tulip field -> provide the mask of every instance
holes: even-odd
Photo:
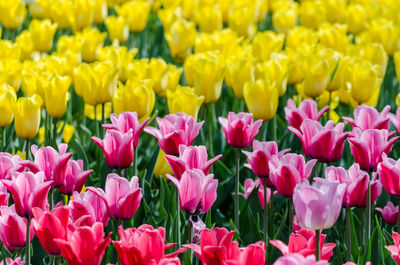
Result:
[[[400,264],[400,6],[398,0],[0,0],[0,265],[7,265],[266,265],[387,265]]]

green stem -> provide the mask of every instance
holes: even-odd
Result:
[[[292,198],[289,198],[288,202],[289,212],[289,232],[292,233],[293,231],[293,221],[294,217],[293,210],[293,202]]]
[[[332,92],[330,90],[329,92],[329,97],[328,104],[329,110],[328,108],[327,117],[329,121],[330,119],[331,105],[332,96]]]
[[[188,244],[191,244],[192,243],[193,233],[193,227],[191,219],[191,217],[189,218],[188,227]]]
[[[57,265],[61,265],[62,263],[62,259],[61,255],[58,255],[56,258],[56,263]]]
[[[398,212],[398,217],[397,228],[397,232],[400,233],[400,209]],[[400,205],[400,197],[397,197],[398,201],[398,205]]]
[[[277,120],[276,115],[275,115],[270,122],[270,131],[271,139],[272,141],[276,141],[277,139]]]
[[[100,132],[101,138],[103,138],[103,129],[102,124],[106,123],[105,122],[105,106],[104,102],[101,106],[102,115],[101,117]]]
[[[45,118],[44,122],[45,126],[45,137],[44,142],[45,146],[48,146],[49,144],[49,136],[50,138],[49,131],[49,117],[50,117],[46,111],[45,114]]]
[[[133,150],[133,176],[137,176],[137,157],[136,153],[138,148],[136,147],[137,148]]]
[[[366,231],[365,246],[368,246],[368,241],[370,237],[371,233],[371,194],[370,179],[368,179],[367,197],[367,203],[366,207],[367,211],[367,221],[366,225],[367,227]]]
[[[351,211],[350,207],[346,207],[345,211],[346,215],[346,230],[347,248],[347,261],[350,262],[351,262],[351,234],[350,217]]]
[[[52,141],[52,145],[55,149],[57,146],[56,142],[57,132],[57,120],[58,122],[57,118],[53,118],[53,128]]]
[[[180,248],[181,244],[180,226],[180,210],[179,195],[179,191],[180,190],[176,189],[175,197],[176,209],[176,220],[177,218],[176,227],[176,237],[177,247]]]
[[[267,190],[267,180],[265,177],[263,185],[264,197],[264,238],[266,246],[268,246],[268,213]]]
[[[26,139],[26,143],[25,147],[26,157],[29,161],[30,159],[30,139]]]
[[[236,151],[236,166],[235,185],[235,196],[234,205],[235,213],[234,211],[235,217],[234,215],[235,220],[235,224],[236,228],[238,231],[239,233],[239,173],[240,155],[240,148],[237,148]]]
[[[48,200],[49,202],[49,210],[51,211],[53,208],[53,189],[50,189],[49,194]]]
[[[30,227],[31,219],[29,218],[27,218],[26,235],[26,242],[25,259],[25,263],[26,265],[30,265]]]
[[[208,132],[209,140],[208,138],[209,146],[209,151],[212,156],[213,154],[213,143],[214,139],[213,130],[213,121],[214,123],[213,116],[213,111],[212,109],[214,105],[212,104],[207,104],[207,108],[208,120],[207,118],[208,126]]]
[[[364,238],[365,228],[365,208],[360,208],[360,215],[361,231],[361,243],[362,241],[361,246],[364,242]]]
[[[94,105],[94,119],[96,134],[97,135],[101,137],[99,130],[97,118],[97,105]]]
[[[319,261],[320,259],[320,230],[318,230],[320,229],[316,230],[316,260]]]
[[[1,136],[0,134],[1,138],[1,151],[4,152],[5,150],[4,151],[5,145],[5,127],[1,127]]]

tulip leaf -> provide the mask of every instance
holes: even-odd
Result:
[[[261,208],[259,205],[258,193],[258,189],[254,189],[247,199],[243,208],[240,213],[240,223],[241,239],[245,245],[258,241],[263,239],[260,232],[256,221],[254,216],[258,211],[252,209],[258,209],[255,206],[251,207],[253,205],[258,205],[259,211]]]
[[[88,158],[84,149],[77,139],[74,139],[73,144],[74,142],[74,148],[77,152],[79,158],[83,160],[84,164],[84,166],[88,167],[89,165]]]
[[[385,265],[384,243],[384,237],[381,229],[381,225],[377,217],[377,215],[375,215],[376,227],[376,228],[378,232],[378,238],[380,249],[380,264]]]
[[[206,218],[206,227],[210,229],[212,228],[212,222],[211,215],[211,211],[210,209],[207,213]]]
[[[354,212],[350,210],[350,215],[351,239],[351,253],[353,257],[358,257],[359,253],[359,246],[357,238],[357,235],[354,223],[353,213]]]

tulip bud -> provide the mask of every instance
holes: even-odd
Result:
[[[305,71],[305,76],[303,86],[304,84],[304,94],[309,97],[316,98],[320,96],[326,88],[329,81],[330,80],[329,67],[327,60],[321,60],[313,56],[309,56],[307,64],[307,71]]]
[[[243,100],[243,94],[244,84],[248,81],[255,81],[254,73],[255,69],[252,63],[246,59],[241,60],[227,65],[227,69],[226,73],[225,80],[228,86],[232,88],[234,92],[236,97]]]
[[[256,68],[256,79],[260,79],[267,78],[271,83],[275,83],[275,85],[279,90],[279,97],[283,96],[286,92],[288,75],[288,59],[285,55],[274,53],[272,59],[264,63],[258,64]]]
[[[331,48],[335,50],[340,52],[344,52],[346,49],[347,45],[349,42],[349,40],[346,33],[347,33],[347,28],[345,25],[339,24],[330,25],[332,24],[323,24],[319,29],[319,36],[321,44],[322,44],[328,48]]]
[[[77,32],[85,28],[91,27],[92,23],[93,23],[95,11],[95,1],[91,0],[75,0],[72,4],[72,13],[70,16],[70,23],[74,32]],[[81,14],[85,14],[84,16]]]
[[[273,13],[272,18],[273,25],[275,30],[280,33],[287,33],[296,26],[298,19],[298,12],[297,7],[294,8],[280,9]]]
[[[145,29],[147,22],[151,6],[150,7],[150,3],[143,1],[131,1],[124,3],[118,10],[117,8],[118,15],[124,17],[129,26],[129,31],[137,33],[142,31]]]
[[[110,61],[104,62],[97,62],[92,65],[93,73],[96,79],[97,86],[95,91],[96,91],[100,104],[101,103],[111,102],[117,86],[118,76],[118,69],[115,69]]]
[[[175,91],[168,90],[166,91],[167,95],[167,99],[168,107],[170,113],[174,113],[183,112],[194,117],[196,122],[198,113],[198,112],[204,100],[204,96],[199,96],[195,93],[194,89],[190,87],[186,87],[178,86]]]
[[[275,115],[278,107],[279,95],[279,91],[275,85],[268,80],[260,80],[253,82],[250,81],[245,83],[244,88],[244,98],[248,109],[253,115],[255,120],[261,119],[265,121],[272,119]]]
[[[166,97],[166,91],[169,90],[174,91],[177,87],[178,86],[182,71],[182,68],[177,67],[174,65],[168,65],[166,70],[163,74],[161,78],[159,83],[155,83],[154,85],[154,89],[155,93],[161,97]]]
[[[94,13],[93,22],[97,24],[103,23],[106,18],[108,14],[108,10],[106,0],[94,0]]]
[[[97,52],[103,45],[107,35],[106,33],[102,32],[95,28],[86,28],[81,32],[76,35],[83,37],[82,53],[82,57],[84,61],[88,62],[92,62],[96,60],[97,60]]]
[[[248,37],[253,36],[256,32],[256,27],[255,20],[256,22],[255,14],[254,10],[249,7],[245,6],[241,6],[243,7],[238,7],[234,8],[230,14],[229,19],[229,25],[232,30],[238,33],[238,35]]]
[[[107,30],[109,34],[109,37],[111,41],[117,40],[120,42],[124,42],[128,39],[129,35],[129,27],[124,17],[122,17],[110,16],[106,18],[105,23]]]
[[[352,4],[348,6],[347,11],[347,21],[348,29],[349,33],[353,34],[357,34],[361,32],[365,29],[367,20],[367,16],[366,9],[362,5],[356,4]]]
[[[191,50],[195,42],[197,32],[195,26],[194,22],[189,22],[181,18],[173,23],[168,31],[166,31],[165,36],[166,39],[171,52],[172,57],[177,57],[177,59],[184,59],[187,55],[191,53]]]
[[[394,24],[394,22],[384,19],[377,19],[372,21],[369,27],[368,32],[370,36],[372,42],[377,42],[383,45],[387,53],[392,57],[396,51],[400,49],[400,26]]]
[[[361,57],[371,62],[372,64],[381,66],[378,75],[382,79],[385,75],[388,62],[388,57],[386,52],[382,45],[378,43],[369,43],[364,45],[363,45],[360,51],[360,53]]]
[[[32,60],[34,55],[34,45],[32,35],[28,30],[23,30],[16,38],[16,42],[19,46],[21,49],[21,60]]]
[[[50,9],[49,14],[51,19],[56,23],[57,23],[59,29],[66,29],[70,27],[71,25],[69,17],[71,11],[72,5],[72,1],[64,0],[53,0],[53,3],[50,4],[49,9]]]
[[[69,93],[69,89],[71,82],[71,78],[67,76],[53,76],[48,87],[45,92],[46,110],[49,115],[54,118],[60,118],[66,113],[67,103],[70,97]]]
[[[165,157],[166,154],[165,153],[162,149],[160,149],[158,154],[156,162],[153,170],[153,174],[157,177],[166,176],[167,174],[171,174],[173,173]]]
[[[295,49],[299,48],[299,44],[302,44],[306,46],[313,47],[318,43],[319,39],[318,33],[311,29],[306,27],[300,26],[293,28],[287,35],[285,46],[287,50],[288,47]]]
[[[42,101],[41,97],[36,94],[31,97],[27,98],[22,97],[18,99],[14,115],[15,115],[15,120],[14,124],[16,133],[19,137],[26,139],[30,139],[36,136],[38,132],[40,124],[40,112]]]
[[[204,7],[199,6],[199,7],[196,11],[196,21],[200,28],[202,32],[208,32],[210,33],[222,29],[223,24],[221,11],[215,6],[210,5],[212,6],[202,6]]]
[[[0,111],[2,114],[0,118],[0,127],[5,127],[9,125],[13,121],[14,115],[14,110],[16,105],[17,97],[15,92],[13,88],[6,84],[2,84],[4,85],[0,85]]]
[[[0,24],[6,28],[9,29],[16,29],[20,26],[22,25],[25,20],[26,14],[26,9],[24,1],[20,0],[9,0],[5,1],[1,1],[0,4]]]
[[[50,18],[50,13],[51,9],[50,8],[52,5],[52,0],[35,0],[37,1],[33,1],[29,6],[29,9],[30,13],[33,18],[38,19]]]
[[[41,21],[35,19],[33,20],[32,20],[29,26],[29,30],[31,33],[33,38],[32,38],[34,45],[35,49],[41,52],[48,52],[52,48],[54,35],[57,29],[57,24],[55,23],[51,23],[50,19],[46,19]]]

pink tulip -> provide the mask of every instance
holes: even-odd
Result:
[[[68,206],[71,210],[71,215],[73,222],[84,219],[83,224],[90,226],[97,222],[101,222],[105,228],[106,227],[110,218],[107,210],[107,206],[103,199],[98,196],[92,192],[88,191],[82,193],[74,192],[73,196],[73,200],[70,201]]]
[[[184,144],[182,145],[190,146],[193,142],[195,138],[198,134],[204,122],[196,123],[193,117],[184,113],[175,113],[173,114],[169,114],[162,118],[158,118],[156,119],[160,129],[157,129],[153,127],[146,127],[144,131],[152,135],[158,139],[159,146],[166,154],[178,156],[179,154],[179,145]]]
[[[259,179],[258,179],[254,181],[253,179],[249,178],[247,178],[244,182],[244,193],[240,193],[238,194],[244,197],[247,201],[248,198],[255,188],[258,188],[260,185],[261,184]]]
[[[65,206],[63,207],[58,207],[54,209],[50,212],[45,212],[38,208],[33,208],[34,219],[32,220],[33,226],[35,233],[39,240],[41,245],[46,252],[51,255],[60,255],[61,251],[57,244],[55,243],[55,239],[60,239],[67,240],[67,226],[70,222],[69,215],[70,217],[70,209]]]
[[[205,228],[201,233],[201,238],[200,245],[194,244],[183,245],[184,247],[192,249],[197,257],[201,260],[202,264],[216,265],[219,264],[229,264],[252,265],[265,265],[265,243],[260,241],[245,247],[239,247],[238,242],[233,241],[234,230],[229,232],[226,228],[215,228],[211,230]]]
[[[28,172],[24,172],[17,175],[13,176],[12,180],[2,180],[3,183],[7,188],[12,195],[14,201],[17,214],[23,217],[29,218],[33,217],[32,208],[37,207],[43,210],[46,210],[48,206],[47,200],[47,196],[51,185],[51,181],[44,182],[45,174],[41,171],[35,174]]]
[[[228,118],[220,117],[218,118],[221,125],[226,138],[229,145],[236,148],[246,148],[250,146],[254,138],[258,134],[259,129],[262,125],[262,120],[258,120],[253,123],[253,115],[250,113],[241,112],[237,114],[229,111]]]
[[[356,263],[352,262],[347,262],[342,265],[358,265]],[[371,262],[366,262],[366,265],[371,265]]]
[[[1,181],[0,182],[0,206],[8,206],[9,196],[10,196],[8,192],[7,193],[7,189]]]
[[[106,203],[108,211],[110,217],[117,220],[126,220],[132,218],[139,206],[142,198],[141,188],[139,188],[139,180],[137,176],[132,177],[130,182],[125,178],[123,178],[114,173],[110,173],[107,177],[105,188],[105,192],[100,188],[90,187],[86,188],[98,196]]]
[[[305,257],[312,255],[316,253],[316,235],[315,231],[306,229],[301,229],[301,230],[291,234],[290,233],[288,245],[279,240],[270,240],[270,244],[277,248],[281,251],[283,256],[286,256],[293,253],[298,253]],[[333,243],[328,243],[324,244],[325,238],[326,240],[326,235],[322,234],[320,236],[320,247],[321,259],[327,261],[331,258],[333,254],[333,250],[337,244]]]
[[[258,188],[258,195],[261,208],[264,209],[264,186],[261,182]],[[267,187],[267,205],[268,207],[271,198],[271,189]],[[272,194],[272,195],[276,195],[276,191]]]
[[[22,258],[18,257],[14,260],[11,258],[7,258],[6,261],[6,265],[25,265],[25,261],[24,261],[20,259]],[[4,261],[2,261],[1,260],[0,265],[4,265]]]
[[[142,131],[147,124],[149,122],[150,118],[145,119],[142,123],[139,123],[138,117],[136,112],[123,112],[118,115],[114,113],[111,114],[110,117],[112,124],[103,124],[103,128],[108,129],[112,129],[117,130],[124,134],[125,133],[126,133],[131,129],[132,129],[133,135],[133,147],[135,150],[138,145],[140,135]]]
[[[389,130],[389,114],[391,107],[387,105],[380,114],[375,108],[365,105],[360,105],[355,108],[354,113],[354,119],[347,117],[342,117],[343,120],[346,121],[354,127],[357,127],[364,131],[368,129],[384,129]]]
[[[301,226],[304,228],[315,230],[327,229],[332,227],[335,223],[340,213],[341,208],[346,186],[345,184],[340,184],[336,181],[331,181],[322,179],[316,182],[311,186],[307,180],[305,180],[300,184],[297,185],[294,191],[293,198],[293,202],[297,218]]]
[[[26,231],[27,221],[25,218],[21,217],[14,211],[14,207],[8,207],[2,206],[0,209],[0,240],[5,247],[10,251],[14,251],[21,248],[25,247],[26,241]],[[30,241],[33,237],[33,233],[30,234]]]
[[[390,200],[383,209],[381,208],[375,208],[375,210],[380,212],[381,213],[384,220],[386,222],[392,225],[396,224],[398,221],[398,216],[399,206],[397,206],[395,207],[393,203]]]
[[[211,165],[222,157],[221,154],[212,159],[207,162],[207,151],[205,146],[191,146],[179,145],[179,157],[171,155],[166,155],[165,157],[173,172],[175,176],[179,181],[184,171],[197,168],[203,171],[205,175],[208,175]]]
[[[96,137],[92,137],[92,139],[98,146],[102,148],[107,166],[112,169],[117,169],[128,168],[132,164],[133,160],[134,153],[133,146],[133,134],[131,129],[126,133],[122,133],[116,130],[107,130],[105,135],[104,140],[102,140]]]
[[[11,179],[13,172],[22,172],[24,167],[19,164],[22,160],[22,158],[17,155],[12,156],[11,154],[7,153],[0,152],[0,179]]]
[[[106,247],[111,243],[111,233],[106,237],[104,239],[103,223],[98,222],[90,226],[83,226],[79,227],[73,224],[69,224],[68,226],[66,239],[53,239],[61,250],[62,257],[70,264],[77,265],[100,265],[102,259],[104,255]]]
[[[382,162],[379,163],[377,169],[377,173],[379,174],[379,178],[383,186],[388,193],[393,196],[399,197],[400,195],[400,159],[396,160],[389,158],[388,158],[386,154],[382,154]]]
[[[210,174],[206,176],[200,169],[192,169],[184,172],[180,180],[179,180],[173,176],[166,174],[167,178],[172,181],[177,188],[179,192],[179,200],[181,209],[191,215],[197,215],[205,213],[209,210],[215,201],[217,197],[217,192],[218,180],[213,179],[214,175]]]
[[[93,171],[94,170],[88,170],[84,171],[83,161],[81,160],[73,161],[75,160],[69,160],[67,164],[65,172],[64,171],[65,175],[63,178],[64,179],[64,183],[58,188],[59,192],[68,196],[71,196],[75,191],[80,192],[82,189],[86,180],[88,177]]]
[[[165,229],[161,227],[155,229],[150,225],[144,224],[137,228],[127,228],[125,231],[121,225],[118,229],[120,237],[120,241],[112,241],[117,251],[119,259],[122,265],[129,265],[133,264],[137,265],[164,264],[179,264],[174,260],[170,260],[177,257],[181,253],[185,252],[186,250],[182,248],[179,249],[175,252],[169,254],[165,254],[165,251],[175,245],[174,243],[170,244],[165,244]]]
[[[278,153],[278,147],[275,141],[264,142],[260,142],[254,139],[253,144],[253,152],[242,151],[247,157],[248,164],[245,164],[246,167],[250,168],[257,177],[262,178],[268,178],[270,173],[269,162],[274,155],[280,158],[291,149],[286,149]]]
[[[180,259],[178,258],[165,258],[159,261],[158,265],[181,265]]]
[[[35,157],[34,162],[28,161],[24,161],[19,164],[23,165],[27,167],[34,173],[41,171],[43,171],[45,176],[45,181],[52,181],[51,188],[56,188],[60,186],[64,183],[65,179],[65,173],[67,164],[73,153],[66,153],[68,146],[67,144],[61,144],[58,146],[59,152],[57,152],[54,148],[50,146],[38,148],[36,145],[32,145],[31,150],[34,157]]]
[[[329,108],[328,106],[324,107],[321,111],[318,112],[317,104],[315,101],[307,99],[301,102],[298,108],[293,100],[289,99],[287,102],[287,106],[284,108],[286,120],[288,121],[289,125],[297,129],[299,129],[304,119],[308,119],[312,120],[319,121],[322,116]]]
[[[270,175],[270,179],[272,183],[276,188],[279,194],[282,196],[290,198],[293,196],[294,189],[297,184],[301,183],[305,178],[307,181],[311,174],[312,170],[314,166],[317,161],[315,159],[310,161],[306,163],[304,157],[301,155],[293,154],[289,153],[291,154],[286,154],[281,157],[275,156],[269,161]]]
[[[393,231],[392,237],[395,245],[393,245],[385,246],[386,249],[389,250],[390,253],[393,258],[397,263],[398,264],[400,264],[400,245],[399,240],[400,242],[400,236],[398,233],[394,232]]]
[[[296,253],[281,257],[272,265],[326,265],[329,263],[325,260],[316,261],[316,259],[315,255],[311,255],[307,257],[305,257],[299,254]]]
[[[344,168],[331,166],[326,168],[325,173],[325,179],[332,181],[337,181],[346,184],[346,188],[343,200],[343,207],[366,207],[367,203],[367,190],[368,186],[369,176],[367,172],[361,170],[359,165],[355,163],[346,171]],[[380,194],[381,194],[382,188],[380,181],[376,179],[376,174],[370,182],[371,192],[371,203],[372,205]],[[316,178],[313,180],[318,180],[321,178]]]
[[[326,162],[330,163],[339,160],[343,152],[344,144],[345,139],[347,138],[348,134],[343,132],[344,127],[344,123],[339,123],[335,126],[333,121],[329,120],[324,127],[319,122],[309,119],[305,119],[301,125],[299,130],[291,126],[287,128],[296,135],[301,141],[304,153],[307,157],[317,159],[321,162]]]
[[[369,129],[363,132],[358,128],[353,128],[352,136],[348,138],[350,145],[351,152],[354,158],[355,162],[359,164],[362,170],[369,171],[376,171],[378,163],[382,161],[382,154],[389,154],[394,144],[399,137],[395,137],[391,138],[394,133],[390,133],[386,130]]]
[[[395,115],[391,113],[388,114],[391,124],[392,123],[396,130],[399,135],[400,135],[400,106],[398,109],[397,107],[396,113]]]

